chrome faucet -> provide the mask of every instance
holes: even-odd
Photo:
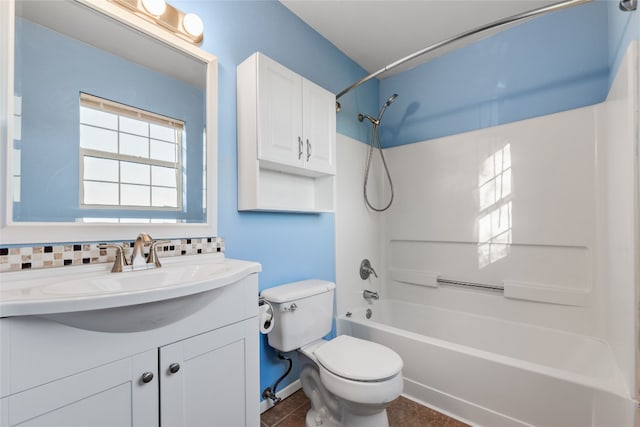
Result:
[[[133,250],[130,263],[134,269],[138,266],[145,265],[145,267],[147,263],[147,259],[144,254],[144,249],[147,245],[152,243],[153,239],[149,235],[145,233],[140,233],[137,237],[134,243]]]
[[[367,302],[371,303],[373,299],[374,300],[379,300],[379,296],[378,292],[375,292],[368,290],[365,289],[363,292],[363,298],[368,301]]]
[[[372,273],[376,278],[378,277],[369,260],[368,259],[364,259],[361,263],[359,272],[362,280],[367,280]]]
[[[116,248],[116,256],[111,272],[122,272],[129,266],[128,270],[134,270],[152,268],[158,268],[162,266],[157,254],[157,246],[169,243],[169,241],[154,241],[147,233],[140,233],[137,237],[134,243],[130,261],[126,257],[125,249],[130,246],[123,244],[122,246],[114,244],[101,244],[97,246],[101,249]],[[144,251],[146,246],[150,246],[149,253],[145,256]]]

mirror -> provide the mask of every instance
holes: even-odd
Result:
[[[111,3],[94,0],[68,0],[50,1],[16,0],[15,5],[14,32],[9,38],[15,50],[6,70],[14,85],[8,88],[8,109],[6,141],[7,164],[4,190],[7,203],[2,240],[7,243],[7,233],[17,226],[23,234],[28,225],[42,225],[37,240],[14,237],[16,242],[60,241],[41,236],[42,230],[80,228],[79,240],[63,233],[63,241],[88,240],[87,230],[103,235],[106,227],[123,231],[123,238],[133,238],[123,229],[156,229],[154,237],[173,236],[215,235],[215,133],[216,59],[195,46]]]

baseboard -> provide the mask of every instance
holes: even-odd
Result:
[[[477,427],[485,426],[498,427],[533,427],[531,425],[464,400],[432,388],[420,383],[404,378],[404,390],[402,395],[407,398],[444,414],[448,416]]]
[[[297,391],[301,389],[301,384],[299,379],[293,382],[281,390],[276,392],[276,396],[284,399],[288,397]],[[265,399],[260,402],[260,413],[263,413],[274,406],[273,402],[269,399]]]

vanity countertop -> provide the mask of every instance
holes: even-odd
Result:
[[[260,263],[226,258],[220,253],[162,258],[163,267],[149,269],[111,273],[111,264],[103,264],[57,268],[5,273],[0,273],[0,317],[51,314],[106,309],[161,301],[183,297],[216,289],[233,283],[249,274],[261,272]]]

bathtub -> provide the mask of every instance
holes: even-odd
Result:
[[[429,306],[382,299],[370,305],[371,317],[366,319],[366,308],[337,318],[337,333],[370,340],[387,346],[399,353],[404,362],[403,373],[405,380],[404,395],[474,425],[481,426],[620,427],[635,426],[635,402],[631,397],[607,343],[591,337]]]

